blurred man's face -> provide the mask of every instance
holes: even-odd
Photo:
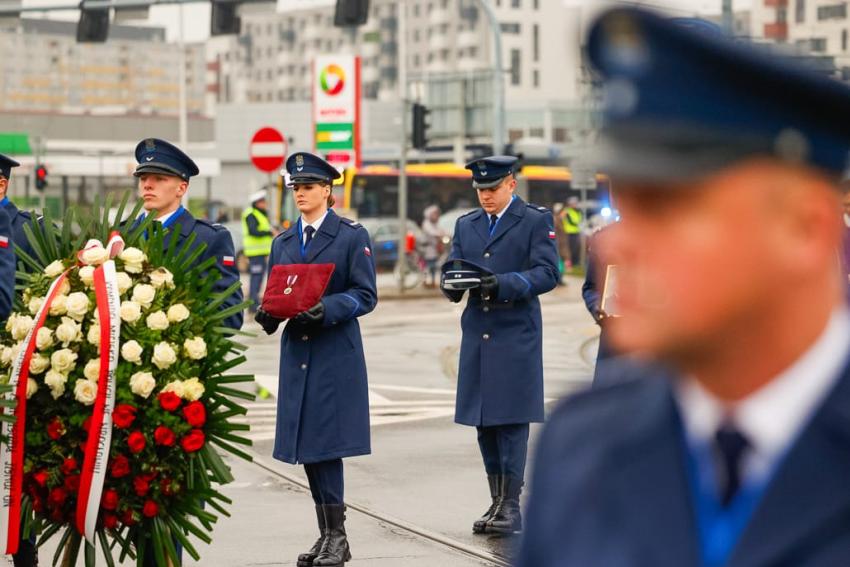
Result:
[[[260,199],[256,201],[255,200],[254,207],[262,211],[266,211],[267,204],[265,199]]]
[[[618,320],[611,328],[611,339],[621,349],[677,362],[721,346],[731,330],[746,329],[747,323],[782,305],[782,296],[801,281],[817,262],[828,262],[831,228],[813,227],[814,222],[800,220],[808,209],[822,211],[830,196],[801,205],[806,194],[770,162],[747,162],[706,178],[674,184],[616,182],[621,222],[610,227],[601,245],[607,262],[617,264]]]
[[[516,186],[516,181],[513,175],[509,175],[496,186],[488,189],[477,189],[478,198],[481,205],[488,215],[497,214],[507,206],[511,199]]]
[[[179,177],[160,173],[144,173],[138,177],[138,186],[139,196],[143,201],[143,206],[146,211],[156,211],[160,214],[165,214],[177,209],[188,187],[188,183]]]

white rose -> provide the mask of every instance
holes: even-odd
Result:
[[[64,294],[57,294],[53,299],[50,305],[49,312],[50,316],[60,316],[65,314],[67,310],[66,305],[68,297]]]
[[[78,379],[75,384],[74,391],[75,399],[85,405],[92,405],[96,399],[98,386],[97,383],[83,379]]]
[[[90,265],[100,265],[109,259],[109,253],[105,248],[98,246],[94,246],[83,251],[80,258],[83,263]]]
[[[84,374],[85,378],[93,382],[97,382],[99,378],[100,366],[100,359],[94,358],[87,362],[84,368]]]
[[[172,346],[165,342],[159,342],[154,348],[152,360],[152,363],[161,370],[166,369],[176,362],[177,358],[177,354]]]
[[[65,348],[53,352],[51,356],[51,363],[53,370],[64,373],[68,373],[75,368],[78,355],[69,349]]]
[[[163,311],[159,310],[149,314],[146,319],[146,324],[149,329],[159,331],[166,330],[170,324],[166,315]]]
[[[11,313],[7,319],[6,321],[5,330],[10,333],[12,329],[15,321],[17,319],[18,315],[17,313]]]
[[[168,310],[167,315],[169,321],[173,323],[178,323],[183,321],[187,319],[190,315],[189,311],[183,303],[173,304]]]
[[[127,292],[132,286],[132,278],[125,272],[116,272],[116,278],[119,294],[123,294]]]
[[[207,347],[203,337],[193,337],[195,338],[185,340],[183,344],[185,352],[190,358],[196,360],[203,359],[207,354]]]
[[[160,267],[150,273],[149,276],[151,283],[155,288],[159,289],[163,287],[174,287],[173,279],[173,275],[170,271],[163,267]]]
[[[183,398],[188,401],[195,401],[201,398],[205,390],[203,385],[198,378],[194,377],[183,381]]]
[[[121,349],[121,356],[128,362],[137,364],[141,364],[141,356],[143,349],[139,343],[135,340],[131,340],[122,344]]]
[[[167,383],[162,389],[160,393],[169,392],[173,392],[177,397],[183,398],[184,394],[184,390],[182,381],[177,380]]]
[[[55,260],[44,268],[44,273],[49,277],[54,278],[64,272],[65,268],[63,264],[60,260]]]
[[[27,315],[19,315],[13,319],[11,329],[12,338],[19,341],[25,338],[34,325],[34,321],[33,318]]]
[[[141,316],[141,306],[137,303],[133,301],[122,301],[120,308],[120,316],[123,321],[130,323],[136,322]]]
[[[147,399],[155,387],[156,382],[152,374],[148,372],[136,372],[130,378],[130,386],[133,393]]]
[[[67,376],[63,373],[57,372],[51,369],[47,371],[44,380],[46,385],[50,388],[53,398],[57,399],[64,393],[67,380]]]
[[[83,284],[89,287],[93,286],[93,279],[95,268],[89,265],[90,266],[84,266],[79,269],[78,275]]]
[[[133,247],[127,247],[118,257],[124,264],[125,271],[131,273],[141,273],[144,261],[147,259],[145,255],[140,249]]]
[[[40,354],[34,354],[30,360],[30,365],[29,370],[30,374],[35,375],[41,374],[47,370],[50,366],[50,360],[47,356]]]
[[[38,385],[36,381],[31,378],[28,378],[27,383],[26,394],[26,398],[29,399],[36,393],[38,389]]]
[[[62,321],[55,331],[55,338],[62,343],[63,347],[67,347],[70,343],[80,341],[82,337],[81,324],[68,317],[62,317]]]
[[[67,312],[70,316],[78,321],[81,321],[89,311],[90,301],[87,295],[82,292],[74,292],[69,295],[66,302],[66,308]]]
[[[36,345],[39,350],[44,350],[52,346],[54,342],[53,338],[53,334],[52,330],[46,327],[41,327],[37,333],[36,338]]]
[[[146,284],[138,284],[133,288],[132,301],[140,304],[145,308],[149,308],[155,297],[156,292],[153,286]]]
[[[28,309],[31,314],[35,315],[41,307],[44,301],[44,297],[34,297],[29,300],[28,305]]]
[[[87,341],[91,344],[99,347],[100,343],[100,325],[97,323],[93,323],[88,327],[87,337]]]
[[[3,347],[0,351],[0,363],[3,366],[10,366],[13,360],[13,349],[10,347]]]
[[[67,295],[71,291],[71,287],[70,280],[66,277],[58,287],[57,295]]]

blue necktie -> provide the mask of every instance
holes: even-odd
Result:
[[[498,216],[494,214],[490,216],[489,231],[490,236],[492,236],[496,227],[498,220]]]
[[[729,505],[741,487],[741,461],[750,444],[746,437],[738,431],[730,424],[723,424],[715,435],[715,444],[722,461],[723,481],[721,485],[721,502],[725,508]]]
[[[315,228],[309,225],[304,229],[305,239],[304,247],[306,251],[306,249],[309,245],[312,239],[315,232]]]

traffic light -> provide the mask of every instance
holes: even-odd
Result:
[[[84,7],[84,1],[79,4],[80,12],[80,17],[76,32],[76,41],[80,43],[102,43],[106,42],[108,36],[110,20],[110,8],[98,8],[90,9]]]
[[[47,178],[48,173],[47,168],[43,165],[37,165],[35,169],[35,186],[37,190],[43,190],[47,187],[48,183]]]
[[[427,133],[429,125],[427,121],[427,117],[430,112],[425,106],[419,103],[413,103],[412,112],[412,144],[415,149],[424,149],[428,146]]]
[[[334,26],[339,27],[350,27],[363,25],[367,23],[369,8],[369,0],[337,0],[334,21]]]
[[[222,0],[213,0],[211,3],[211,36],[240,34],[241,29],[241,19],[237,12],[240,3],[237,2]]]

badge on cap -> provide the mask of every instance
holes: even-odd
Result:
[[[155,148],[155,143],[154,139],[150,138],[145,140],[145,149],[148,151],[154,151],[156,147]]]
[[[304,163],[304,160],[303,155],[297,153],[295,161],[297,167],[303,167]]]

